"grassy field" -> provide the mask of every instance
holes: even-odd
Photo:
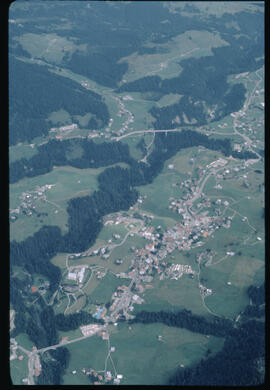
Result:
[[[10,375],[12,382],[13,385],[23,385],[22,379],[27,378],[28,368],[28,361],[27,357],[22,351],[18,350],[17,351],[17,356],[21,355],[25,357],[21,360],[17,359],[19,358],[10,361]]]
[[[17,336],[16,337],[16,341],[17,341],[19,345],[28,350],[32,350],[33,345],[34,345],[33,341],[31,341],[26,333],[21,333]]]
[[[206,305],[215,313],[228,317],[233,318],[249,304],[249,300],[246,292],[248,287],[253,284],[254,274],[263,268],[263,264],[261,260],[244,256],[233,256],[226,259],[221,263],[202,269],[201,276],[205,280],[203,284],[208,288],[213,289],[213,294],[206,298]],[[231,286],[226,283],[231,281]]]
[[[64,201],[74,196],[78,196],[82,193],[88,192],[89,193],[97,189],[97,183],[96,178],[98,174],[102,172],[105,168],[91,169],[79,169],[68,166],[56,167],[49,173],[31,178],[25,178],[14,184],[10,185],[10,205],[12,209],[18,206],[20,201],[19,196],[24,192],[29,192],[34,191],[37,186],[43,186],[46,184],[51,184],[55,185],[51,189],[46,191],[45,194],[48,200],[56,202],[59,201]]]
[[[82,336],[82,332],[81,331],[79,327],[78,329],[66,331],[58,331],[59,337],[61,341],[62,337],[68,337],[68,340],[72,340]]]
[[[134,115],[134,122],[129,125],[135,129],[133,130],[140,130],[147,129],[151,127],[151,123],[154,121],[154,117],[147,111],[151,109],[152,105],[153,107],[153,101],[141,100],[137,99],[139,100],[128,100],[124,102],[125,107]],[[130,96],[133,96],[132,93],[129,93]]]
[[[123,224],[118,224],[120,225],[108,225],[104,226],[99,234],[99,238],[105,241],[112,239],[112,243],[115,244],[120,243],[125,235],[128,231]],[[121,237],[117,239],[113,237],[113,234],[117,234]]]
[[[105,303],[109,301],[113,293],[119,285],[127,285],[131,282],[130,281],[129,279],[121,279],[121,280],[112,274],[111,273],[107,273],[104,278],[101,279],[99,284],[98,285],[91,294],[90,298],[92,302],[96,302],[98,304]]]
[[[210,129],[209,133],[210,135],[211,131],[217,132],[220,133],[230,134],[234,132],[233,128],[233,124],[234,118],[230,115],[227,116],[218,121],[215,121],[208,124],[207,127],[208,128]],[[223,126],[225,125],[228,125],[224,127]],[[220,126],[221,126],[223,127],[219,127]],[[217,135],[216,133],[215,136]]]
[[[140,207],[141,208],[149,213],[157,215],[159,217],[168,217],[175,220],[177,222],[178,218],[176,214],[172,211],[168,209],[170,197],[179,197],[179,189],[172,186],[172,184],[183,181],[183,175],[179,174],[175,171],[172,171],[165,173],[162,172],[158,177],[154,179],[152,183],[144,186],[138,187],[139,192],[143,196],[147,196]]]
[[[91,296],[91,293],[99,286],[100,282],[99,278],[98,280],[93,274],[90,279],[86,282],[83,288],[83,290],[87,296]],[[88,307],[88,304],[86,304],[85,308]]]
[[[35,208],[36,213],[29,215],[23,215],[21,211],[18,219],[10,225],[11,235],[13,239],[20,241],[33,234],[37,231],[44,225],[56,225],[60,227],[64,234],[67,230],[68,215],[66,209],[68,200],[74,197],[89,195],[98,188],[97,177],[105,168],[90,169],[79,169],[68,166],[63,167],[56,167],[49,173],[39,176],[31,178],[25,178],[14,184],[10,185],[10,208],[13,209],[19,206],[21,202],[20,195],[24,192],[29,192],[34,191],[37,186],[43,186],[46,184],[53,184],[54,186],[45,192],[46,200],[42,200],[39,196],[36,200],[32,198],[32,204]],[[37,216],[39,213],[47,213],[48,215]]]
[[[252,231],[248,226],[247,223],[242,221],[240,217],[236,215],[232,221],[231,220],[231,225],[229,229],[221,228],[217,229],[209,238],[206,242],[206,246],[220,254],[220,258],[225,255],[226,251],[232,251],[236,252],[240,250],[244,241]],[[232,214],[231,210],[229,214]],[[254,243],[254,240],[250,241]]]
[[[225,41],[220,38],[219,34],[202,31],[191,30],[176,36],[166,43],[162,44],[155,44],[156,47],[161,49],[160,53],[139,55],[137,53],[133,53],[129,56],[121,59],[121,62],[127,62],[129,66],[128,72],[125,73],[124,78],[127,82],[130,82],[145,76],[157,75],[163,78],[171,78],[179,75],[181,68],[178,63],[182,59],[186,59],[190,57],[194,57],[196,58],[212,54],[211,48],[227,45]],[[154,44],[150,42],[144,46],[152,47]]]
[[[130,384],[135,385],[153,385],[166,384],[166,381],[180,363],[187,366],[200,360],[205,354],[208,348],[215,352],[222,347],[223,340],[211,336],[208,340],[204,335],[189,332],[188,330],[169,327],[160,323],[146,325],[140,324],[133,324],[131,331],[126,324],[119,325],[119,332],[110,336],[111,345],[115,346],[115,351],[112,356],[117,372],[123,375],[123,379],[120,384],[126,385]],[[159,335],[163,337],[163,342],[158,340]]]
[[[63,313],[65,310],[68,304],[68,299],[66,295],[62,294],[59,298],[59,302],[55,301],[54,305],[53,306],[55,315],[56,314]]]
[[[233,318],[249,303],[246,291],[248,287],[256,281],[262,283],[264,279],[263,271],[264,267],[264,248],[263,241],[256,241],[257,235],[252,230],[237,214],[232,221],[231,226],[228,230],[223,228],[216,230],[206,243],[205,247],[215,251],[217,254],[213,261],[213,265],[206,267],[202,267],[201,273],[201,277],[205,286],[213,290],[213,294],[206,298],[206,304],[215,313]],[[227,258],[220,262],[218,261],[225,256],[227,251],[233,251],[236,255]],[[245,204],[245,216],[252,207]],[[251,235],[250,239],[245,245],[245,240]],[[255,222],[250,216],[252,225]],[[231,281],[231,285],[226,284]],[[233,206],[234,210],[237,207]]]
[[[177,103],[179,100],[183,95],[171,93],[166,95],[165,95],[160,99],[159,100],[157,104],[158,107],[162,107],[171,105]]]
[[[138,143],[141,139],[141,135],[133,135],[122,139],[121,142],[128,145],[129,147],[130,154],[134,159],[139,160],[144,157],[142,152],[137,146]]]
[[[126,258],[129,259],[134,256],[132,252],[130,252],[130,248],[133,246],[138,249],[144,247],[147,242],[144,238],[134,235],[133,237],[129,236],[128,237],[123,245],[116,247],[113,249],[109,258],[110,263],[115,260],[119,258],[122,259]],[[117,270],[120,270],[121,265],[119,266],[114,267],[114,272],[117,272]]]
[[[264,197],[262,191],[260,191],[259,186],[263,181],[262,174],[256,173],[253,169],[248,172],[246,172],[247,180],[249,187],[247,188],[243,186],[244,178],[237,179],[223,180],[221,183],[222,187],[222,191],[213,188],[214,182],[213,178],[209,179],[205,186],[205,193],[213,199],[218,198],[227,199],[230,203],[231,211],[233,214],[233,210],[248,218],[250,224],[262,234],[264,231],[264,221],[261,216],[262,214],[262,208],[264,204]]]
[[[38,217],[37,214],[32,214],[31,216],[25,215],[21,215],[16,221],[11,223],[10,228],[10,234],[11,238],[17,241],[22,241],[28,237],[32,235],[45,225],[56,225],[60,227],[64,234],[67,230],[66,224],[68,220],[67,212],[63,209],[60,209],[45,202],[38,205],[37,213],[47,213],[47,216]],[[57,214],[55,214],[55,210],[59,210]]]
[[[37,149],[35,145],[34,144],[22,143],[18,143],[17,145],[11,146],[9,148],[9,163],[11,163],[22,158],[29,159],[35,155],[36,153],[37,155]]]
[[[96,370],[104,370],[105,359],[107,355],[107,342],[100,337],[96,335],[86,339],[66,346],[70,352],[70,361],[67,369],[63,378],[63,384],[66,385],[74,385],[72,384],[89,385],[90,383],[88,377],[81,372],[81,368],[93,368]],[[72,374],[73,369],[77,371],[77,374]]]
[[[156,228],[156,227],[161,226],[163,230],[165,230],[175,225],[176,221],[175,219],[168,217],[164,217],[156,216],[155,214],[151,213],[154,217],[151,224]],[[141,212],[143,212],[146,210],[141,209]]]
[[[145,290],[143,297],[145,302],[140,305],[135,305],[135,309],[134,312],[138,312],[142,310],[153,311],[158,311],[162,310],[166,311],[187,309],[191,310],[194,314],[204,315],[208,314],[205,308],[203,307],[201,297],[199,292],[198,283],[196,276],[192,280],[188,275],[183,275],[179,280],[171,280],[167,279],[163,280],[159,280],[159,276],[155,277],[152,283],[153,288]],[[197,270],[194,266],[194,270],[197,271]],[[188,265],[188,262],[184,263]]]
[[[170,256],[168,255],[166,259],[170,258],[171,257],[170,262],[174,263],[175,264],[187,264],[191,266],[194,271],[197,271],[198,266],[195,260],[195,257],[193,253],[195,251],[192,251],[192,253],[189,251],[184,251],[174,250],[170,255]]]
[[[31,215],[23,215],[21,212],[18,219],[10,225],[12,239],[13,238],[20,241],[33,234],[41,228],[44,224],[51,225],[56,225],[60,227],[63,232],[67,231],[66,225],[68,220],[68,215],[66,211],[67,202],[71,197],[88,195],[97,188],[96,176],[104,169],[91,169],[81,170],[70,167],[57,167],[51,172],[44,175],[31,178],[25,178],[10,186],[10,208],[18,207],[21,202],[19,196],[24,192],[30,192],[35,190],[36,186],[43,186],[46,184],[55,184],[52,188],[45,192],[46,200],[36,199],[32,199],[32,203],[35,207],[36,212]],[[48,215],[37,216],[39,213],[47,213]]]
[[[86,44],[77,45],[72,41],[64,37],[56,35],[55,33],[43,34],[26,33],[18,37],[13,38],[19,42],[25,50],[29,53],[31,57],[37,58],[41,58],[49,62],[60,64],[67,52],[70,57],[76,50],[85,52],[86,48]]]
[[[86,296],[84,295],[79,298],[70,306],[66,312],[67,315],[76,313],[77,312],[81,311],[84,307],[86,303]]]
[[[90,113],[88,113],[86,114],[82,116],[83,115],[77,115],[73,117],[76,118],[79,122],[81,127],[87,127],[88,123],[92,116],[92,114]]]
[[[53,124],[51,125],[58,125],[58,126],[66,124],[71,124],[72,122],[70,114],[65,110],[64,109],[60,109],[62,110],[55,111],[50,114],[47,119]]]

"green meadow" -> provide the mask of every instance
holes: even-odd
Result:
[[[185,367],[197,362],[206,354],[208,348],[214,353],[218,351],[223,345],[223,339],[212,337],[208,338],[200,334],[194,333],[184,329],[169,327],[161,323],[155,323],[153,324],[133,324],[130,330],[127,324],[118,324],[119,331],[111,335],[110,340],[111,345],[115,347],[115,351],[111,354],[117,373],[123,374],[123,379],[120,384],[126,385],[130,384],[137,385],[155,385],[165,384],[169,377],[180,364],[183,364]],[[158,336],[162,336],[162,341],[158,341]]]
[[[96,335],[93,336],[80,341],[69,344],[65,346],[70,352],[70,359],[69,364],[67,368],[63,377],[63,385],[74,385],[79,383],[81,385],[89,385],[90,381],[86,375],[81,372],[82,368],[87,368],[85,369],[93,368],[98,371],[99,370],[104,370],[105,360],[107,353],[107,342],[100,337]],[[78,372],[75,374],[71,374],[75,370]]]
[[[27,355],[25,355],[22,351],[18,350],[17,351],[17,356],[23,356],[23,357],[22,361],[17,358],[13,360],[10,361],[10,374],[11,380],[13,385],[23,385],[22,379],[27,378],[28,364],[28,360]]]

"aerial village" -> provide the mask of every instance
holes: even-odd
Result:
[[[179,183],[174,183],[173,186],[179,186],[180,198],[169,197],[168,202],[168,209],[179,214],[179,222],[170,228],[164,230],[160,225],[155,228],[152,224],[154,216],[139,210],[147,196],[139,196],[136,204],[126,213],[120,212],[105,216],[103,222],[104,226],[124,224],[128,232],[120,245],[124,242],[128,235],[132,236],[137,235],[145,239],[146,243],[142,249],[131,246],[130,251],[132,255],[129,269],[125,272],[119,272],[115,274],[119,278],[130,279],[130,286],[120,285],[113,293],[111,299],[112,304],[107,308],[103,305],[97,305],[96,310],[93,317],[98,319],[102,318],[106,323],[111,322],[115,323],[117,320],[133,318],[134,305],[145,302],[138,294],[144,293],[145,289],[152,288],[151,282],[156,275],[162,280],[166,279],[177,280],[186,274],[192,279],[197,273],[189,264],[175,264],[168,261],[168,256],[174,251],[186,251],[204,245],[206,239],[213,235],[216,230],[222,228],[229,228],[234,215],[225,215],[224,210],[230,206],[230,202],[226,199],[215,199],[211,201],[202,191],[205,184],[210,175],[214,175],[216,182],[215,188],[222,188],[220,183],[226,177],[239,177],[245,184],[246,176],[240,172],[246,168],[246,161],[233,165],[230,159],[221,158],[208,164],[205,168],[199,167],[197,178],[189,178]],[[68,266],[68,271],[63,277],[65,282],[60,285],[63,292],[70,293],[82,288],[89,275],[89,265],[80,266],[73,262],[73,266]],[[112,238],[108,240],[108,244],[96,249],[89,249],[82,253],[67,254],[67,258],[74,260],[90,256],[98,256],[103,260],[108,260],[115,245],[112,240],[122,238],[120,234],[114,233]],[[52,187],[52,185],[37,187],[33,193],[23,193],[20,208],[25,209],[31,206],[31,200],[40,197],[44,197],[44,192]],[[106,275],[105,264],[100,266],[95,272],[97,279],[101,279]],[[213,292],[200,284],[199,289],[203,298]],[[210,265],[214,254],[207,254],[207,261],[202,264],[206,266]],[[120,258],[113,261],[117,265],[122,264],[124,260]],[[232,256],[236,254],[232,251],[227,251],[226,256]],[[173,164],[169,164],[167,169],[174,169]],[[242,221],[246,222],[247,218],[243,216]],[[229,169],[225,165],[231,165]]]
[[[211,200],[203,191],[204,186],[210,176],[214,176],[216,184],[212,187],[218,190],[223,188],[223,180],[236,179],[241,180],[243,187],[249,187],[247,167],[258,160],[236,161],[230,157],[216,160],[203,167],[198,165],[197,174],[177,183],[171,185],[179,188],[179,197],[168,197],[168,209],[178,214],[178,222],[173,226],[165,230],[160,225],[155,227],[151,224],[155,216],[139,210],[147,196],[139,196],[136,204],[130,208],[128,213],[114,213],[103,218],[103,226],[124,224],[128,232],[120,245],[125,242],[125,237],[137,235],[145,239],[146,243],[142,249],[131,246],[130,251],[132,255],[129,269],[125,272],[114,273],[120,279],[130,279],[130,285],[119,285],[112,294],[109,307],[105,307],[105,304],[97,305],[92,317],[104,320],[104,325],[96,324],[88,324],[80,328],[82,335],[88,337],[95,334],[108,341],[109,335],[106,328],[107,324],[112,323],[117,327],[118,321],[132,319],[135,304],[141,305],[145,300],[139,295],[148,289],[153,288],[151,283],[154,278],[177,280],[185,274],[192,279],[199,273],[188,264],[179,264],[168,261],[169,254],[171,261],[174,257],[174,251],[188,251],[193,248],[203,246],[205,242],[217,229],[230,227],[234,214],[226,215],[224,210],[229,209],[232,201],[221,196]],[[46,201],[45,192],[52,188],[53,184],[46,184],[37,188],[33,191],[22,192],[20,199],[21,203],[16,209],[10,210],[11,221],[16,220],[19,214],[30,215],[38,211],[38,204],[33,202],[40,199]],[[99,256],[104,262],[102,267],[102,261],[95,271],[97,279],[102,279],[106,274],[106,263],[115,245],[112,240],[122,239],[121,234],[114,233],[108,243],[96,249],[89,249],[85,252],[68,254],[67,259],[78,259],[90,256]],[[68,271],[63,276],[64,283],[59,286],[67,294],[82,288],[88,278],[90,266],[73,265],[68,267]],[[92,368],[82,368],[82,372],[90,376],[93,384],[102,384],[106,383],[121,384],[122,374],[113,375],[109,370],[102,373],[97,372]],[[197,263],[207,267],[212,264],[215,253],[203,251],[196,256]],[[198,279],[198,288],[203,299],[212,294],[212,290],[206,287]],[[117,265],[122,264],[124,260],[120,258],[113,261]],[[40,370],[38,360],[35,364],[37,376]],[[226,256],[235,256],[234,251],[227,251]],[[176,169],[172,163],[166,167],[170,170]],[[248,223],[247,217],[242,216],[242,221]],[[41,286],[44,294],[48,287]],[[262,241],[261,236],[256,239]],[[14,345],[14,356],[16,349]]]

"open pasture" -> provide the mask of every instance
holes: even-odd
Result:
[[[161,323],[155,323],[151,324],[133,324],[130,330],[126,324],[119,325],[119,332],[110,336],[111,344],[115,346],[115,351],[112,356],[117,372],[123,374],[123,379],[120,384],[126,385],[130,384],[137,385],[155,385],[166,384],[167,379],[180,364],[187,366],[197,362],[205,355],[208,348],[215,352],[222,347],[223,340],[212,336],[208,339],[203,335],[191,332],[185,329],[169,327]],[[157,336],[162,336],[163,341],[159,341]]]
[[[59,330],[58,332],[60,340],[63,338],[61,337],[67,337],[68,342],[69,341],[77,338],[82,336],[82,332],[81,332],[80,328],[78,328],[74,330],[64,331]]]
[[[143,158],[144,157],[143,153],[137,146],[138,143],[141,139],[141,134],[137,134],[139,135],[132,135],[121,139],[121,142],[128,145],[130,154],[134,159],[139,160]]]
[[[258,233],[258,235],[263,235],[264,237],[264,220],[262,217],[262,209],[263,205],[262,203],[262,199],[259,197],[254,196],[249,199],[246,198],[234,205],[232,205],[232,209],[247,217],[249,221],[250,225],[254,227]]]
[[[98,174],[102,172],[105,168],[91,169],[92,168],[84,169],[79,169],[69,166],[64,167],[57,167],[50,173],[52,173],[51,177],[47,177],[56,185],[49,190],[47,196],[48,200],[55,202],[68,200],[72,197],[88,195],[96,190],[98,186],[96,178],[97,178]]]
[[[139,191],[142,196],[146,195],[148,197],[143,200],[141,207],[146,211],[154,214],[160,217],[168,217],[173,219],[177,222],[179,218],[176,213],[168,209],[170,197],[179,197],[180,193],[179,189],[175,186],[173,184],[181,182],[185,177],[184,175],[179,173],[175,170],[167,170],[167,168],[164,168],[161,174],[156,177],[151,184],[143,186],[137,187]]]
[[[23,356],[23,360],[19,360],[18,357],[15,359],[10,361],[10,374],[11,380],[13,385],[21,385],[23,384],[22,379],[23,379],[27,377],[28,367],[28,360],[27,355],[24,354],[21,350],[17,350],[17,356]]]
[[[81,127],[87,127],[88,123],[92,116],[92,114],[91,113],[87,113],[84,115],[78,115],[74,116],[75,119],[79,121]]]
[[[154,218],[153,219],[151,225],[155,227],[156,228],[159,226],[161,226],[162,230],[164,231],[171,227],[175,225],[176,221],[173,219],[169,217],[163,217],[154,215],[156,214],[151,213],[151,216],[152,214]],[[144,211],[142,208],[141,210],[142,214]]]
[[[30,193],[36,190],[36,187],[41,187],[47,184],[53,185],[51,189],[47,189],[44,193],[49,201],[57,202],[57,201],[70,199],[71,197],[78,196],[82,193],[87,191],[89,193],[97,189],[97,183],[96,178],[98,174],[102,172],[105,168],[91,169],[93,168],[83,169],[79,169],[68,166],[61,167],[54,167],[52,171],[43,175],[37,176],[30,178],[25,178],[16,183],[10,185],[10,204],[11,208],[17,207],[20,201],[19,196],[24,192]]]
[[[134,233],[134,237],[129,235],[125,242],[121,245],[114,248],[111,252],[110,258],[108,259],[113,261],[119,258],[121,259],[133,257],[133,253],[129,249],[133,246],[138,249],[139,249],[143,248],[148,241],[144,238],[136,235]],[[119,267],[120,266],[116,266],[115,270],[117,269],[118,271]]]
[[[215,180],[213,176],[208,179],[204,187],[204,192],[207,196],[214,197],[227,198],[233,207],[235,202],[241,203],[246,210],[248,202],[253,202],[254,197],[258,197],[258,186],[260,182],[257,177],[255,178],[251,178],[255,184],[255,189],[253,185],[253,192],[251,185],[247,188],[243,185],[244,181],[245,181],[243,177],[230,178],[231,173],[220,180],[219,179]],[[215,183],[216,181],[220,183],[223,189],[218,189],[214,188]],[[246,172],[247,178],[248,183],[249,181],[249,176]],[[235,175],[235,173],[232,174]],[[250,197],[250,199],[247,198]]]
[[[184,264],[190,265],[195,272],[197,272],[198,268],[198,266],[195,260],[194,252],[192,250],[192,254],[190,251],[183,251],[175,250],[170,254],[168,255],[165,261],[170,258],[170,262],[176,264],[181,264],[186,265]]]
[[[170,93],[171,94],[163,95],[161,99],[160,98],[157,104],[158,107],[162,107],[171,105],[177,103],[183,95],[178,94]]]
[[[59,294],[59,296],[57,300],[55,299],[53,307],[54,311],[55,314],[64,313],[65,309],[66,309],[68,304],[68,300],[67,295],[61,294]]]
[[[63,235],[67,230],[67,225],[68,217],[66,211],[58,206],[52,205],[48,203],[43,201],[39,201],[36,206],[36,213],[29,215],[20,214],[19,218],[14,222],[11,223],[10,228],[10,235],[12,240],[22,241],[28,237],[31,236],[39,230],[45,225],[49,225],[58,226],[61,228]],[[43,215],[46,213],[47,215]],[[57,211],[57,213],[54,212]]]
[[[208,313],[203,306],[198,286],[198,282],[196,274],[192,280],[188,275],[183,275],[179,280],[168,280],[170,279],[159,280],[159,276],[156,276],[151,284],[153,285],[153,289],[145,290],[143,297],[145,302],[140,305],[136,305],[134,312],[138,312],[142,310],[153,311],[158,311],[162,310],[166,311],[187,309],[192,311],[194,314],[207,315]],[[197,271],[197,270],[194,266],[194,270]]]
[[[65,110],[63,109],[59,109],[61,110],[51,112],[47,119],[47,121],[50,121],[52,125],[68,125],[72,123],[72,120],[70,114]]]
[[[30,340],[29,336],[25,333],[21,333],[17,336],[16,337],[16,341],[17,341],[19,345],[28,350],[31,351],[34,344],[34,342]],[[21,350],[17,350],[17,354],[21,354]]]
[[[121,279],[121,280],[115,276],[111,273],[107,273],[100,281],[98,285],[91,294],[90,297],[91,302],[98,304],[102,304],[110,301],[112,295],[116,289],[119,285],[127,285],[131,282],[130,281],[129,279]]]
[[[246,179],[243,178],[238,179],[224,180],[221,182],[222,190],[220,190],[213,188],[213,178],[210,178],[206,184],[204,192],[213,200],[220,198],[224,201],[226,199],[229,203],[228,211],[232,214],[236,211],[241,218],[247,217],[249,224],[255,228],[260,234],[264,234],[264,219],[262,218],[262,214],[264,203],[264,197],[263,193],[259,188],[259,187],[263,180],[262,175],[252,171],[248,171]],[[245,187],[243,184],[245,180],[247,180],[249,186]]]
[[[45,225],[56,225],[60,227],[64,234],[67,230],[68,213],[66,212],[67,202],[70,198],[77,196],[83,196],[88,195],[97,188],[96,176],[105,168],[83,170],[70,167],[57,167],[47,174],[30,178],[25,178],[14,184],[10,185],[10,208],[13,209],[17,207],[21,204],[20,195],[24,192],[32,193],[31,204],[31,209],[34,205],[34,210],[31,215],[23,214],[21,210],[18,219],[10,225],[11,236],[16,240],[21,241],[27,237],[32,235]],[[43,193],[47,198],[42,200],[40,195],[34,194],[31,192],[35,191],[37,186],[41,187],[47,184],[53,184],[54,186]]]
[[[102,240],[107,241],[112,240],[111,244],[116,244],[120,243],[128,231],[124,225],[122,224],[114,225],[116,224],[111,225],[107,224],[106,226],[105,224],[99,234],[99,238]],[[112,236],[116,234],[121,236],[119,237],[121,238],[116,238]]]
[[[207,297],[205,301],[207,306],[215,313],[231,318],[235,318],[249,303],[247,292],[247,288],[253,283],[254,274],[263,267],[262,261],[258,259],[249,257],[242,255],[241,256],[235,255],[226,259],[218,264],[214,264],[209,267],[202,268],[201,272],[201,276],[204,280],[203,284],[208,288],[213,289],[213,294]],[[227,285],[229,281],[231,284]]]
[[[153,102],[151,101],[140,99],[142,100],[128,100],[124,102],[124,104],[127,110],[128,110],[133,114],[134,118],[134,122],[132,122],[129,126],[129,127],[133,127],[134,130],[143,130],[152,127],[152,123],[155,119],[148,111],[150,110],[153,105]],[[132,96],[132,92],[128,94]]]
[[[54,33],[42,34],[26,33],[18,37],[15,37],[14,40],[16,40],[22,45],[23,49],[29,53],[31,57],[36,58],[41,58],[48,62],[59,64],[62,62],[64,56],[68,54],[69,58],[74,52],[78,50],[82,52],[86,52],[87,44],[76,45],[73,40],[58,35]]]
[[[81,372],[82,368],[93,368],[96,370],[104,370],[105,361],[107,354],[107,342],[103,340],[100,336],[95,335],[85,339],[65,346],[70,352],[70,359],[69,364],[63,377],[63,385],[78,385],[78,383],[81,385],[89,385],[90,381],[86,375]],[[75,374],[71,374],[75,370],[78,372]]]
[[[211,132],[214,132],[215,134],[214,133],[215,137],[217,135],[216,133],[220,133],[229,134],[228,136],[232,135],[234,132],[233,126],[234,118],[230,115],[227,116],[218,121],[211,122],[205,126],[207,129],[207,133],[211,134]]]
[[[164,79],[178,76],[181,71],[179,61],[192,57],[197,58],[203,56],[212,55],[211,48],[229,45],[216,33],[211,33],[208,31],[203,31],[189,30],[182,34],[176,36],[167,42],[162,44],[154,44],[156,48],[161,50],[157,53],[140,55],[136,52],[127,57],[122,58],[119,62],[128,62],[129,68],[123,78],[128,82],[130,82],[143,77],[156,75]],[[153,42],[147,42],[144,47],[153,47]]]
[[[88,297],[90,297],[92,292],[97,288],[100,283],[101,280],[96,277],[93,272],[92,273],[89,279],[87,280],[82,288],[82,289],[87,296]],[[92,304],[90,302],[90,307],[87,301],[86,302],[86,307],[90,308]]]
[[[80,312],[84,307],[86,303],[86,297],[85,295],[81,295],[80,291],[77,295],[80,294],[81,296],[77,298],[77,300],[71,305],[70,305],[65,314],[70,315],[68,314],[73,314],[77,312]]]
[[[32,158],[36,153],[37,155],[37,149],[35,144],[21,143],[19,143],[15,145],[9,147],[9,163],[11,163],[22,158],[28,159]]]
[[[231,225],[229,229],[222,227],[218,229],[206,240],[206,245],[204,245],[220,254],[220,259],[228,251],[238,252],[244,245],[245,240],[251,235],[250,241],[254,242],[255,235],[252,230],[248,225],[246,221],[242,221],[241,216],[236,215],[231,222]],[[228,214],[233,215],[231,209]]]
[[[33,234],[46,224],[49,225],[56,225],[60,227],[64,234],[67,230],[68,215],[66,209],[68,200],[74,197],[84,196],[89,195],[98,188],[97,177],[105,168],[91,169],[79,169],[68,166],[63,167],[56,167],[49,173],[31,178],[25,178],[16,183],[10,185],[10,208],[13,209],[18,207],[21,203],[20,197],[23,192],[30,193],[32,197],[30,207],[34,206],[34,212],[32,209],[32,215],[24,215],[21,210],[17,220],[10,225],[12,239],[13,238],[19,241]],[[42,200],[42,196],[33,193],[38,186],[41,187],[47,184],[52,184],[51,189],[47,189],[43,194],[47,198]]]

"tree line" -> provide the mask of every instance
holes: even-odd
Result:
[[[265,316],[265,283],[264,283],[260,286],[256,286],[252,285],[248,288],[247,292],[250,299],[250,303],[245,309],[243,312],[243,315],[249,318],[261,318]]]
[[[37,147],[37,153],[29,159],[23,158],[15,161],[10,164],[10,183],[14,183],[25,177],[32,177],[44,174],[50,172],[53,168],[53,166],[62,166],[69,165],[79,169],[90,168],[96,168],[113,164],[119,162],[129,162],[130,158],[128,145],[116,141],[110,142],[103,142],[99,144],[87,139],[72,139],[62,140],[62,141],[53,139],[44,144]],[[81,157],[72,158],[72,149],[80,149],[81,153]]]
[[[222,39],[226,41],[228,45],[211,49],[211,55],[194,58],[190,58],[179,61],[181,68],[178,75],[172,78],[163,79],[158,76],[148,76],[123,84],[118,88],[116,92],[150,92],[154,95],[161,97],[170,93],[183,95],[177,103],[161,108],[154,106],[148,111],[155,117],[154,128],[159,129],[174,128],[179,125],[172,121],[178,116],[183,124],[183,112],[189,120],[196,119],[196,125],[204,125],[208,120],[206,114],[207,108],[211,109],[215,106],[214,118],[210,121],[219,120],[227,115],[240,109],[244,103],[246,90],[242,82],[232,85],[228,80],[228,76],[248,71],[252,72],[264,65],[264,59],[257,59],[264,56],[264,45],[263,16],[261,12],[255,12],[251,15],[245,12],[237,13],[237,24],[245,36],[239,36],[232,34],[227,25],[229,21],[226,13],[219,18],[210,17],[208,28],[206,26],[198,28],[207,30],[211,26],[218,31]],[[250,23],[253,27],[253,34],[247,27]],[[185,26],[185,19],[181,25]]]
[[[37,379],[37,385],[52,385],[56,384],[59,385],[63,384],[63,375],[65,371],[68,366],[70,358],[70,354],[69,350],[65,347],[60,347],[54,350],[50,350],[41,355],[40,361],[41,361],[42,370],[40,374]]]
[[[264,375],[260,371],[258,365],[258,360],[264,361],[265,351],[265,327],[264,323],[252,320],[242,324],[238,329],[234,329],[226,338],[222,350],[213,356],[207,358],[203,358],[199,363],[187,368],[178,368],[168,381],[168,385],[180,386],[253,386],[264,384]]]
[[[17,59],[10,55],[9,73],[10,83],[9,99],[10,121],[9,126],[10,132],[9,137],[9,141],[12,146],[20,142],[30,142],[33,138],[47,135],[51,125],[47,119],[51,113],[62,109],[67,111],[71,116],[80,115],[84,115],[89,112],[95,116],[96,120],[88,123],[88,128],[102,128],[108,124],[109,118],[108,108],[99,94],[85,89],[74,81],[51,72],[47,67],[28,63]],[[73,116],[73,122],[78,122]]]
[[[250,320],[251,317],[263,318],[264,314],[265,292],[265,282],[260,286],[250,286],[246,292],[251,299],[251,304],[246,307],[242,314],[244,319],[238,326],[233,321],[223,318],[210,316],[206,317],[195,315],[190,311],[185,309],[177,312],[152,312],[142,311],[137,313],[134,319],[128,321],[131,323],[142,323],[146,324],[158,322],[162,322],[168,326],[181,327],[197,333],[212,335],[218,337],[225,337],[224,344],[222,350],[213,356],[206,356],[198,363],[185,369],[181,368],[176,369],[175,373],[169,377],[168,385],[185,386],[252,386],[262,384],[264,381],[263,369],[265,353],[265,323],[260,321]]]
[[[146,324],[160,322],[165,324],[169,326],[185,328],[193,332],[220,337],[224,337],[228,335],[233,329],[233,321],[224,318],[214,317],[209,317],[209,319],[205,317],[193,314],[191,311],[185,309],[177,312],[169,312],[161,311],[157,312],[143,311],[137,313],[135,317],[128,322],[133,323],[142,323]]]
[[[104,320],[102,319],[98,319],[94,318],[91,314],[85,311],[80,311],[79,313],[75,313],[67,315],[65,315],[62,313],[57,314],[54,318],[56,329],[63,331],[66,331],[78,329],[80,326],[89,324],[90,323],[97,323],[104,324]]]

